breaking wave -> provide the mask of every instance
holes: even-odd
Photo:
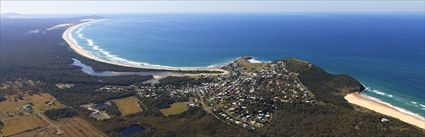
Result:
[[[386,93],[382,91],[375,89],[371,89],[373,88],[369,87],[362,83],[362,84],[365,88],[365,91],[374,93],[375,94],[385,96],[391,98],[395,97],[394,96],[394,95]]]
[[[140,62],[128,60],[117,56],[107,51],[96,44],[94,40],[86,37],[82,33],[86,27],[94,24],[104,20],[95,20],[87,23],[69,32],[72,38],[72,41],[78,46],[91,55],[95,58],[103,61],[104,62],[108,62],[114,64],[119,64],[125,66],[141,68],[148,68],[169,69],[198,69],[200,70],[206,68],[215,68],[225,65],[223,64],[219,64],[201,67],[179,67],[160,65],[154,64],[150,64],[146,62]],[[84,44],[75,40],[73,36],[74,36],[76,35],[78,39],[85,43]],[[88,46],[81,46],[81,44],[86,45]],[[225,63],[226,64],[229,62]]]
[[[386,105],[391,107],[403,113],[408,114],[412,116],[416,117],[422,120],[425,120],[425,118],[422,116],[416,113],[414,113],[405,109],[395,106],[389,103],[383,101],[379,99],[369,96],[368,96],[364,94],[362,94],[363,96],[367,98],[375,101]]]
[[[395,106],[387,102],[385,102],[377,98],[369,96],[365,94],[361,94],[371,99],[387,105],[392,107],[400,111],[401,112],[417,117],[421,119],[425,120],[423,116],[419,114],[415,113],[412,112],[407,110],[400,107]],[[385,97],[392,98],[398,98],[393,95],[380,90],[374,89],[363,84],[361,84],[365,87],[365,91],[368,92]],[[421,104],[416,101],[409,101],[405,103],[408,105],[413,106],[422,110],[425,110],[425,105]]]

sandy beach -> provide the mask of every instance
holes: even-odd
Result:
[[[127,63],[123,63],[119,61],[109,61],[102,59],[100,59],[92,55],[80,47],[73,37],[72,38],[71,32],[72,32],[80,27],[84,26],[99,20],[95,20],[89,19],[91,20],[83,20],[78,24],[73,25],[65,30],[63,34],[62,33],[62,37],[65,41],[70,47],[72,49],[78,54],[84,57],[95,60],[97,61],[115,65],[129,67],[147,69],[167,70],[171,70],[176,71],[176,70],[187,71],[220,71],[224,73],[209,73],[195,74],[198,75],[215,75],[228,74],[228,71],[221,69],[217,67],[171,67],[167,66],[151,65],[145,65],[139,64],[135,65],[131,65]],[[190,75],[196,75],[194,74],[187,74]],[[137,64],[135,63],[131,62],[133,63],[131,64]]]
[[[71,32],[77,28],[90,23],[92,21],[86,21],[88,22],[79,23],[81,24],[74,25],[66,29],[62,35],[62,37],[65,41],[70,47],[72,49],[78,54],[87,58],[98,60],[96,59],[86,52],[79,46],[77,44],[71,37]]]
[[[374,111],[385,115],[393,117],[405,122],[416,126],[420,128],[425,129],[425,120],[416,117],[406,113],[400,111],[388,105],[371,99],[363,96],[359,93],[355,93],[349,94],[345,96],[345,98],[349,103],[357,105]]]

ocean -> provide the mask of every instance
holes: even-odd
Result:
[[[142,64],[181,67],[197,67],[222,65],[239,57],[249,55],[260,61],[269,61],[291,57],[306,60],[323,68],[329,72],[337,74],[348,74],[362,82],[367,88],[365,95],[378,99],[402,110],[412,112],[423,117],[425,116],[425,13],[363,13],[359,14],[349,13],[274,13],[208,14],[210,13],[200,14],[180,13],[182,14],[150,14],[104,15],[107,19],[95,22],[81,27],[72,32],[72,35],[83,49],[100,58],[125,61]]]

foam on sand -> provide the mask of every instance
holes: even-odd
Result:
[[[363,95],[357,92],[346,95],[344,98],[349,102],[349,103],[357,105],[374,111],[385,115],[393,117],[405,122],[416,126],[420,128],[425,129],[425,118],[422,117],[414,113],[405,110],[400,108],[395,107],[378,99]]]

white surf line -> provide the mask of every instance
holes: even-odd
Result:
[[[425,129],[425,120],[414,113],[406,113],[406,111],[403,111],[396,107],[386,102],[381,101],[378,99],[367,96],[365,96],[357,92],[346,95],[344,98],[345,98],[349,103],[357,105],[371,110],[391,117],[396,118],[407,123],[414,125],[420,128]]]
[[[224,73],[204,73],[201,75],[222,74],[228,74],[229,72],[218,67],[172,67],[168,66],[152,65],[145,63],[139,63],[116,57],[117,59],[121,61],[108,61],[104,59],[101,59],[95,56],[84,50],[72,36],[72,32],[77,29],[84,26],[104,19],[99,19],[101,20],[92,20],[74,25],[66,29],[62,35],[62,37],[69,46],[72,49],[78,54],[84,57],[101,62],[120,66],[130,67],[134,68],[151,69],[159,70],[184,71],[220,71]],[[192,75],[194,74],[190,74],[188,75]]]

